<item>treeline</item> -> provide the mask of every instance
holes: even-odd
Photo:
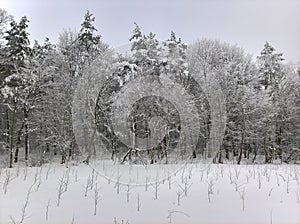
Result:
[[[300,69],[284,63],[283,55],[279,53],[267,42],[255,61],[240,48],[213,40],[205,39],[199,40],[189,46],[185,45],[172,31],[170,38],[161,44],[152,33],[144,35],[136,23],[131,39],[131,54],[125,55],[117,55],[107,44],[103,42],[94,25],[95,18],[89,11],[85,14],[79,32],[68,30],[61,33],[57,44],[52,44],[47,37],[42,45],[36,41],[30,46],[29,35],[27,30],[29,21],[26,17],[22,17],[18,23],[4,10],[0,10],[0,152],[1,160],[5,161],[10,168],[21,160],[31,165],[40,165],[56,155],[60,156],[62,164],[81,155],[75,139],[72,123],[72,102],[76,87],[85,72],[89,69],[96,69],[97,63],[104,59],[115,65],[113,69],[118,75],[118,86],[124,85],[124,76],[135,71],[142,73],[150,73],[155,77],[166,71],[172,74],[182,84],[188,86],[193,75],[198,75],[204,78],[213,73],[217,75],[217,80],[220,84],[225,97],[227,118],[225,136],[220,150],[214,162],[221,162],[225,159],[240,162],[244,158],[254,162],[258,156],[263,156],[264,162],[271,163],[275,158],[282,162],[287,162],[299,158],[300,138]],[[200,130],[203,143],[209,132],[209,116],[205,113],[209,110],[208,105],[202,102],[204,106],[202,117],[204,128]],[[212,156],[204,153],[205,144],[199,144],[193,152],[193,156]],[[92,151],[88,149],[88,159]]]

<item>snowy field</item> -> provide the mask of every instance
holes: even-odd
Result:
[[[174,223],[238,224],[264,224],[268,223],[277,224],[300,224],[300,165],[210,165],[204,169],[199,165],[187,165],[174,175],[159,182],[148,183],[140,186],[135,185],[121,184],[111,181],[85,164],[67,167],[59,164],[48,164],[41,167],[26,167],[10,169],[4,168],[0,169],[0,220],[0,224],[17,223],[40,224],[45,223],[57,224],[70,223],[125,224]]]

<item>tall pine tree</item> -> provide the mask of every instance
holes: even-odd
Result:
[[[284,60],[282,56],[284,54],[275,52],[275,48],[271,46],[268,42],[266,42],[263,49],[260,54],[261,55],[257,57],[259,65],[260,83],[265,89],[266,89],[271,86],[271,87],[276,88],[282,77],[283,73],[282,74],[282,69],[281,62]]]

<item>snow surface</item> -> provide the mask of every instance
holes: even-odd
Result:
[[[103,224],[110,223],[114,224],[119,223],[139,224],[160,223],[198,223],[215,224],[219,223],[238,224],[263,224],[267,223],[278,224],[300,224],[300,186],[299,182],[300,176],[300,165],[294,165],[211,165],[205,168],[198,164],[189,164],[174,175],[161,182],[138,186],[117,184],[104,177],[101,173],[84,164],[68,167],[58,164],[47,164],[41,167],[16,168],[10,169],[2,167],[0,175],[0,224],[20,223],[23,209],[24,218],[23,223],[37,224],[48,223],[56,224],[69,223],[99,223]],[[67,187],[66,191],[62,193],[59,206],[57,205],[60,180],[63,180]],[[97,208],[97,212],[94,216],[95,187],[99,189],[100,197]],[[86,186],[89,180],[93,182],[93,186],[88,189],[87,197],[85,194]],[[46,220],[47,205],[49,201],[48,220]],[[26,206],[26,197],[29,190],[28,205]],[[157,200],[155,193],[157,188]],[[138,212],[138,202],[140,207]]]

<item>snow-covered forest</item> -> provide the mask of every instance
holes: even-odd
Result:
[[[120,88],[132,77],[142,74],[150,74],[155,78],[166,72],[192,93],[192,103],[196,103],[201,122],[198,144],[192,156],[212,156],[204,152],[210,129],[209,103],[192,76],[203,78],[214,74],[221,87],[226,106],[226,128],[222,144],[214,162],[221,163],[225,160],[240,164],[244,159],[248,163],[283,163],[299,161],[300,133],[300,96],[299,67],[284,63],[284,54],[276,52],[273,46],[267,41],[255,58],[248,55],[242,48],[215,40],[200,39],[188,46],[172,31],[169,40],[158,41],[153,33],[144,34],[136,23],[131,38],[131,53],[122,56],[103,42],[93,23],[95,18],[88,11],[83,19],[79,33],[67,30],[60,34],[59,43],[53,44],[46,37],[44,43],[30,43],[27,29],[30,24],[26,17],[17,22],[5,11],[1,9],[1,114],[0,127],[1,157],[6,166],[12,167],[20,162],[24,162],[28,165],[39,166],[49,161],[52,156],[61,157],[61,163],[77,159],[83,152],[78,147],[73,131],[72,110],[73,97],[78,83],[87,81],[81,79],[85,73],[94,72],[99,76],[106,75],[105,82],[107,97]],[[97,114],[98,129],[105,128],[104,115]],[[103,106],[99,100],[97,107],[106,106],[109,111],[110,102]],[[111,137],[104,136],[107,140],[106,144],[111,144]],[[115,147],[121,147],[121,143],[115,141]]]
[[[257,55],[250,55],[241,47],[215,39],[201,38],[187,45],[182,37],[178,37],[175,31],[170,31],[170,38],[159,41],[154,33],[145,34],[137,22],[133,24],[132,36],[128,36],[130,51],[121,52],[108,45],[95,25],[95,18],[89,10],[83,17],[79,32],[68,29],[60,33],[58,43],[53,43],[46,37],[44,43],[30,43],[28,28],[30,23],[25,15],[18,22],[6,11],[0,8],[0,223],[196,223],[300,223],[299,187],[300,157],[300,64],[285,62],[284,52],[277,52],[276,47],[266,41]],[[222,209],[231,203],[232,208]]]

